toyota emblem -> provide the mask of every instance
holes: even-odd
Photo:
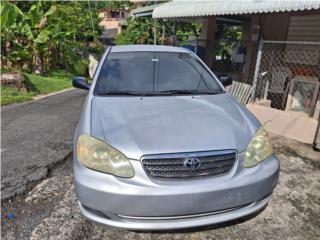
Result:
[[[184,166],[189,169],[191,170],[195,170],[200,168],[201,164],[201,161],[199,159],[195,158],[186,158],[184,162]]]

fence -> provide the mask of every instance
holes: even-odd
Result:
[[[316,42],[300,42],[278,41],[263,41],[260,42],[253,84],[253,88],[252,101],[263,100],[264,104],[270,104],[271,107],[283,110],[299,112],[311,117],[318,119],[320,108],[319,90],[320,80],[320,43]]]

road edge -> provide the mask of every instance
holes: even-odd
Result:
[[[70,88],[69,88],[58,91],[46,94],[40,94],[33,97],[32,96],[32,101],[40,100],[41,99],[52,96],[58,94],[63,93],[74,89],[76,88],[72,87]]]

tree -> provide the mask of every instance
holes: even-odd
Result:
[[[151,18],[135,18],[131,17],[127,19],[127,25],[126,29],[122,31],[116,39],[116,43],[119,45],[124,44],[152,44],[153,42],[153,22]]]
[[[224,56],[228,59],[230,59],[232,54],[232,43],[237,42],[239,42],[242,38],[242,27],[240,26],[233,26],[222,24],[218,24],[217,27],[216,31],[215,36],[214,50],[216,55]]]
[[[97,8],[97,9],[112,8],[124,8],[131,9],[133,5],[132,2],[128,1],[99,1],[95,1]]]
[[[127,19],[127,27],[117,36],[116,40],[116,44],[120,45],[125,44],[153,44],[154,39],[153,32],[154,22],[152,18],[148,17],[137,17],[135,18],[131,17]],[[196,23],[179,23],[177,26],[177,35],[179,35],[177,40],[182,41],[186,41],[189,35],[199,36],[201,29],[200,24]],[[156,24],[157,30],[157,35],[156,39],[159,44],[161,41],[162,31],[161,33],[162,24],[166,25],[167,32],[167,36],[173,35],[172,28],[173,30],[173,22],[169,21],[164,23],[159,21],[158,20]]]
[[[84,2],[28,2],[23,4],[21,10],[18,6],[22,3],[14,3],[6,1],[1,4],[1,39],[2,37],[1,47],[3,53],[1,57],[2,63],[8,67],[13,66],[19,68],[24,67],[40,74],[50,68],[58,66],[64,68],[72,68],[76,62],[81,60],[81,53],[88,48],[87,43],[89,41],[96,42],[101,31],[98,25],[99,21],[96,11],[92,11],[92,19],[89,12],[82,9],[87,7]]]

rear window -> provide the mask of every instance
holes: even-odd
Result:
[[[217,82],[202,64],[194,57],[190,54],[186,53],[156,52],[111,52],[106,59],[99,74],[95,90],[95,94],[102,95],[127,94],[155,94],[170,93],[175,90],[178,93],[190,93],[194,94],[199,93],[221,93],[222,89]]]

